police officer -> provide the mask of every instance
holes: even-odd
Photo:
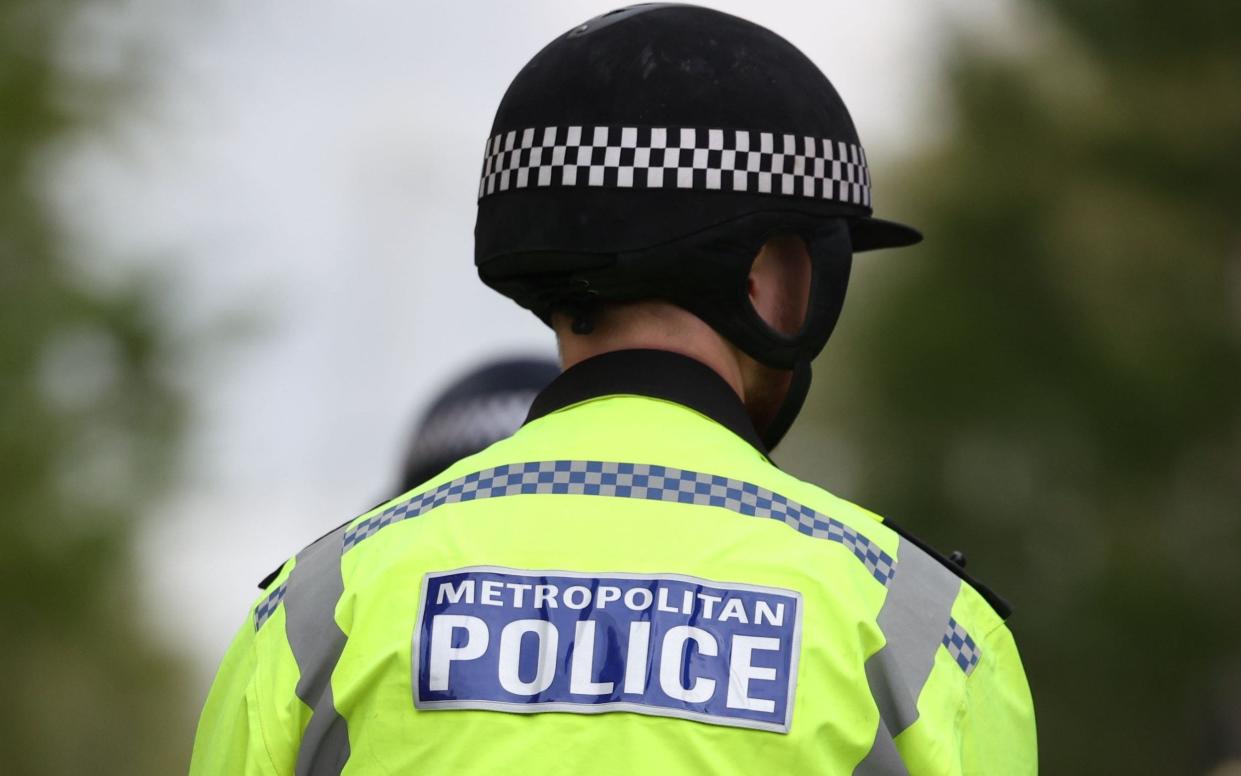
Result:
[[[548,358],[510,357],[487,362],[459,377],[441,391],[420,417],[402,466],[399,492],[404,493],[429,480],[460,459],[478,452],[495,442],[508,436],[521,426],[534,399],[560,372],[559,364]]]
[[[915,243],[917,231],[871,217],[868,164],[845,106],[824,76],[789,42],[742,19],[692,6],[654,4],[621,9],[581,24],[551,42],[516,76],[501,103],[486,146],[476,231],[476,263],[483,280],[554,327],[566,371],[537,398],[521,431],[320,539],[288,562],[259,601],[226,657],[202,716],[193,773],[609,773],[1023,774],[1036,772],[1030,695],[1001,600],[882,518],[778,470],[767,456],[796,416],[809,384],[811,359],[822,349],[839,315],[853,252]]]

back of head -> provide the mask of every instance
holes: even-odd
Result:
[[[487,142],[479,198],[475,258],[482,280],[547,321],[557,309],[585,318],[597,303],[662,299],[692,312],[739,349],[767,367],[800,373],[784,414],[790,423],[808,387],[809,362],[827,342],[842,307],[853,252],[916,243],[916,230],[871,217],[870,175],[855,127],[838,92],[807,57],[775,33],[738,17],[691,5],[646,4],[610,12],[575,27],[553,40],[520,71],[502,99]],[[800,237],[809,253],[812,279],[801,326],[791,332],[771,325],[752,306],[747,284],[756,255],[776,234]],[[778,439],[783,427],[763,432]]]

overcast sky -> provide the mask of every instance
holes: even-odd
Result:
[[[141,549],[151,609],[162,632],[197,659],[205,683],[257,593],[255,582],[310,540],[390,494],[413,417],[438,386],[484,357],[515,352],[551,353],[551,338],[538,321],[480,285],[472,268],[472,229],[481,148],[499,99],[515,72],[551,38],[614,5],[574,0],[455,2],[160,2],[141,0],[125,15],[92,17],[67,52],[84,68],[115,67],[117,41],[143,37],[157,44],[144,107],[123,118],[119,131],[63,154],[54,168],[53,193],[90,249],[90,270],[102,280],[137,263],[171,273],[169,307],[187,336],[239,313],[254,320],[254,333],[228,346],[197,350],[181,375],[198,403],[183,485],[152,519]],[[798,45],[827,73],[849,105],[873,168],[935,133],[935,68],[949,23],[1000,24],[1006,5],[1002,0],[870,0],[711,2],[769,27]]]

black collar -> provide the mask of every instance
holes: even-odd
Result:
[[[534,399],[525,424],[563,408],[593,398],[622,394],[647,396],[680,404],[710,418],[743,439],[766,457],[768,453],[753,425],[740,399],[727,382],[709,367],[689,357],[662,350],[626,350],[607,353],[583,361],[567,369]]]

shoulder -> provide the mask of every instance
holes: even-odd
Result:
[[[767,478],[772,484],[772,489],[798,501],[827,518],[838,521],[863,534],[898,558],[916,553],[960,581],[963,595],[967,597],[977,597],[999,622],[1007,621],[1013,610],[1008,601],[981,581],[966,571],[965,555],[957,551],[947,556],[893,520],[834,494],[821,487],[799,479],[772,466],[772,475]]]
[[[479,454],[462,459],[430,480],[408,491],[381,502],[362,513],[354,516],[327,531],[301,549],[295,556],[282,562],[258,582],[258,588],[269,592],[278,588],[299,560],[316,548],[328,543],[339,544],[342,553],[393,520],[399,514],[403,514],[415,503],[424,498],[433,498],[439,490],[448,488],[463,476],[476,471],[478,467]]]
[[[271,594],[282,586],[299,560],[315,549],[327,543],[335,542],[340,543],[348,533],[359,525],[382,514],[393,506],[407,502],[412,495],[420,493],[420,488],[409,493],[384,501],[363,513],[355,516],[327,531],[301,549],[296,555],[283,561],[257,583],[258,588]]]

